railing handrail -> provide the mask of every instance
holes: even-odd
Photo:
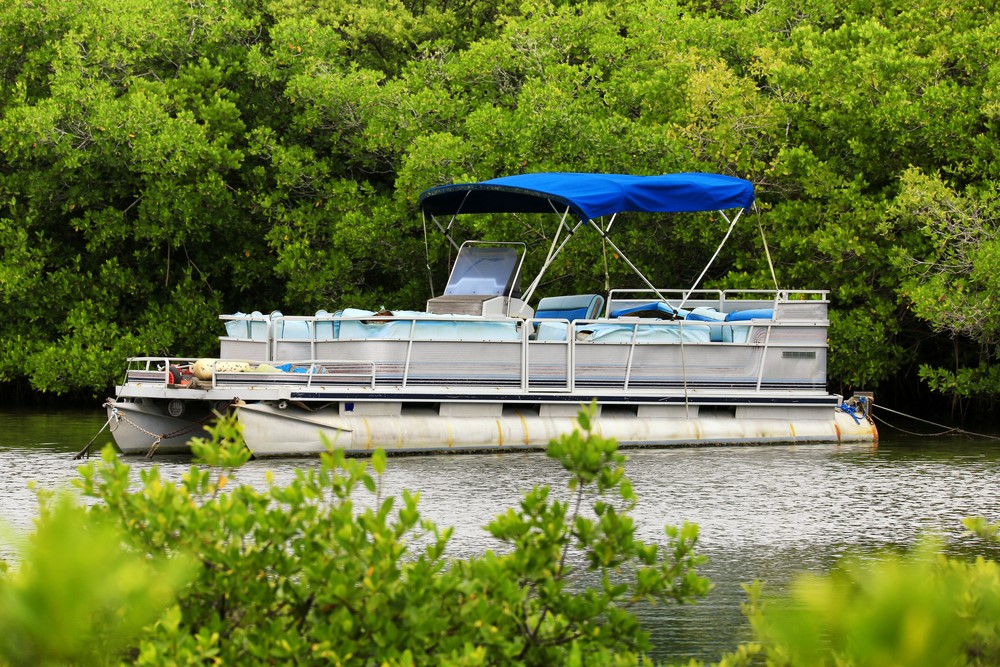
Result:
[[[528,390],[540,377],[532,379],[534,356],[545,345],[565,345],[564,362],[553,348],[544,358],[557,369],[540,376],[545,388],[570,392],[575,390],[579,367],[578,352],[584,344],[628,345],[627,360],[621,370],[626,388],[633,373],[633,360],[638,363],[637,349],[645,345],[665,345],[692,346],[719,345],[764,348],[755,372],[758,389],[763,385],[767,349],[772,345],[771,332],[786,327],[820,327],[829,325],[822,309],[800,311],[806,317],[791,320],[759,319],[735,321],[694,320],[663,320],[634,317],[578,319],[541,317],[513,318],[500,315],[482,316],[460,316],[406,311],[383,315],[353,312],[346,315],[340,312],[311,315],[221,315],[222,320],[266,321],[270,335],[267,343],[274,352],[266,360],[226,358],[226,362],[245,361],[253,366],[262,363],[277,365],[288,363],[308,369],[300,381],[309,386],[326,372],[322,367],[351,366],[357,369],[353,375],[370,379],[365,384],[373,388],[385,383],[408,386],[416,367],[416,345],[452,345],[458,343],[495,345],[504,342],[503,362],[496,374],[499,384]],[[407,323],[388,337],[341,337],[343,329],[333,338],[319,332],[314,323],[290,336],[280,335],[282,322],[324,322]],[[406,345],[405,351],[398,347],[388,366],[373,359],[316,358],[318,349],[333,352],[337,349],[318,345],[364,341]],[[667,295],[709,295],[724,303],[728,295],[765,295],[783,304],[789,296],[813,296],[826,299],[829,290],[776,290],[772,289],[720,290],[678,290],[661,290]],[[488,330],[465,337],[448,335],[444,330],[440,339],[417,335],[418,325],[425,322],[484,324],[504,324],[504,334],[493,338]],[[129,358],[128,371],[162,371],[164,379],[168,378],[170,365],[192,365],[198,358],[187,357],[145,356]],[[737,327],[767,328],[765,336],[734,340],[713,333],[710,341],[703,332],[697,339],[687,338],[683,331],[693,327],[703,331]],[[606,340],[577,339],[579,332],[591,327],[611,327],[610,331],[623,331]],[[817,348],[824,346],[812,335],[799,340],[794,335],[782,337],[780,347]],[[639,334],[649,329],[669,329],[680,333],[653,340]],[[301,343],[310,347],[284,347],[284,355],[303,353],[301,358],[277,359],[278,341],[284,344]],[[554,323],[564,328],[564,334],[557,329],[541,340],[535,337],[541,325]],[[650,294],[651,290],[617,288],[609,291],[609,299],[626,294]],[[421,370],[420,384],[436,383],[437,373]],[[806,299],[803,304],[823,303],[817,299]],[[218,376],[213,364],[213,387]],[[442,376],[440,384],[447,385],[449,380]],[[517,354],[510,346],[521,345]],[[749,303],[765,299],[744,299]]]

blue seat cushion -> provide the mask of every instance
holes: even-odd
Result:
[[[689,321],[716,322],[720,323],[726,321],[726,314],[719,311],[713,308],[705,307],[697,307],[688,314],[685,319]],[[711,325],[710,330],[710,338],[711,342],[732,342],[732,327],[720,325]]]
[[[714,308],[702,307],[697,307],[688,314],[685,319],[695,321],[721,322],[726,320],[726,314],[718,311]]]
[[[748,309],[729,313],[726,317],[726,321],[730,322],[737,321],[747,321],[753,319],[773,319],[773,309]]]
[[[584,294],[580,295],[571,295],[547,297],[540,300],[535,313],[535,318],[565,319],[571,321],[579,319],[595,319],[599,316],[605,300],[601,295]]]
[[[682,318],[687,314],[682,311],[677,311],[668,304],[664,302],[659,301],[618,309],[610,313],[612,318],[633,316],[632,317],[674,318],[677,317]]]

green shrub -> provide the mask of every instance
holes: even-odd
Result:
[[[787,595],[766,599],[759,581],[745,587],[750,599],[745,609],[753,627],[755,640],[720,661],[720,667],[762,664],[785,667],[928,667],[991,666],[1000,664],[1000,564],[981,557],[971,561],[945,556],[938,542],[924,538],[912,552],[898,553],[887,552],[871,558],[849,557],[825,575],[805,574],[798,576]],[[995,541],[999,527],[979,519],[966,519],[965,524],[972,532]]]
[[[667,527],[667,549],[636,540],[630,513],[637,503],[615,443],[590,431],[590,412],[582,412],[579,430],[550,443],[548,452],[567,472],[568,501],[557,500],[549,487],[536,487],[486,527],[506,548],[467,559],[445,557],[451,531],[420,518],[417,493],[383,499],[379,483],[388,461],[381,450],[368,461],[350,460],[333,450],[287,485],[258,490],[233,482],[235,470],[249,459],[236,421],[222,418],[194,448],[203,465],[192,466],[179,483],[164,482],[157,467],[143,471],[136,486],[130,468],[107,448],[100,463],[81,466],[80,489],[100,502],[85,510],[64,495],[43,495],[39,523],[15,568],[0,567],[0,665],[108,664],[169,665],[239,664],[433,665],[648,665],[649,638],[630,609],[641,601],[688,602],[706,593],[710,583],[697,575],[697,526]],[[945,556],[936,541],[924,539],[913,552],[846,559],[826,575],[801,575],[783,597],[765,597],[759,581],[746,586],[754,640],[720,659],[719,667],[755,665],[856,667],[1000,665],[1000,564],[982,557],[970,562]],[[1000,524],[974,518],[964,521],[970,532],[994,544],[1000,542]],[[372,495],[356,503],[359,484]]]
[[[341,452],[329,451],[315,468],[298,471],[293,482],[260,490],[232,483],[233,469],[247,460],[236,421],[220,419],[209,440],[196,443],[197,454],[213,466],[192,466],[179,483],[165,483],[156,467],[141,472],[141,486],[134,487],[130,468],[108,449],[99,463],[81,467],[83,493],[101,500],[90,514],[117,522],[132,553],[168,560],[191,553],[199,562],[197,577],[179,592],[178,603],[151,624],[136,645],[135,664],[203,664],[478,665],[637,664],[649,647],[648,636],[629,609],[641,601],[686,602],[706,593],[710,584],[695,573],[703,558],[694,553],[698,527],[667,528],[667,549],[636,539],[630,511],[637,503],[615,443],[590,431],[588,412],[580,414],[581,429],[550,444],[549,453],[565,467],[571,501],[554,500],[547,486],[529,490],[520,503],[491,522],[487,530],[506,545],[505,551],[464,559],[447,559],[446,549],[451,532],[420,517],[417,494],[404,491],[400,498],[382,497],[378,483],[387,463],[383,451],[369,461],[346,459]],[[374,494],[374,503],[355,501],[359,484]]]
[[[20,564],[9,572],[0,568],[0,664],[30,667],[65,664],[99,665],[117,661],[121,651],[135,641],[143,627],[160,616],[166,606],[172,603],[177,589],[194,577],[194,563],[182,554],[170,559],[139,554],[121,549],[123,534],[117,526],[98,514],[89,514],[67,494],[52,498],[43,495],[43,504],[37,528],[23,550]]]

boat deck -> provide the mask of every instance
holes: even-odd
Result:
[[[783,392],[826,395],[826,292],[820,292],[774,293],[772,299],[735,300],[722,292],[717,299],[692,301],[687,320],[622,316],[572,320],[561,318],[462,317],[400,312],[388,316],[362,311],[290,317],[224,316],[228,335],[221,337],[221,360],[213,360],[208,377],[190,386],[217,395],[243,391],[273,397],[276,388],[317,393],[347,391],[357,394],[456,392],[476,396],[539,394],[652,396],[722,393],[726,395]],[[189,368],[197,360],[160,357],[131,358],[124,385],[134,392],[145,386],[152,396],[169,387],[169,367]],[[634,310],[634,301],[611,297],[609,311]],[[718,320],[692,318],[699,311],[717,313]]]

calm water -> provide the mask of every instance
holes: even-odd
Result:
[[[1000,519],[1000,442],[991,439],[894,437],[884,429],[879,447],[818,445],[628,451],[628,473],[641,500],[635,518],[643,539],[664,541],[662,526],[688,520],[701,525],[700,551],[711,559],[702,572],[716,584],[710,596],[692,607],[650,607],[640,611],[655,640],[657,658],[714,660],[735,645],[747,630],[738,606],[745,599],[740,584],[757,578],[780,590],[797,571],[824,571],[845,553],[871,553],[885,547],[910,545],[922,531],[936,531],[959,548],[976,550],[977,544],[964,545],[960,519],[971,514]],[[421,491],[422,516],[456,529],[448,552],[457,558],[498,546],[481,527],[504,508],[515,505],[524,491],[539,482],[562,488],[565,482],[557,466],[541,453],[391,458],[385,482],[388,494],[404,488]],[[37,507],[30,480],[47,489],[67,486],[77,475],[72,455],[84,446],[105,423],[101,411],[0,412],[0,521],[21,534],[30,531]],[[290,478],[297,467],[315,465],[309,460],[251,462],[237,474],[240,481],[262,487],[269,469],[279,483]],[[133,469],[159,464],[166,478],[178,479],[191,463],[178,457],[151,462],[129,457]]]

